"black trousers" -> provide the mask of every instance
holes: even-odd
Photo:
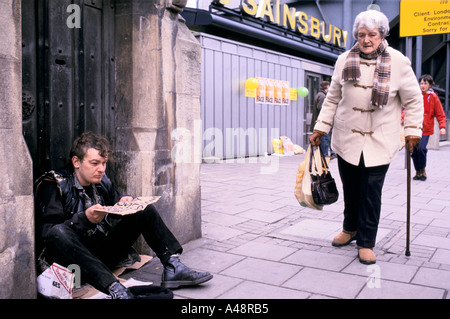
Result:
[[[74,232],[72,228],[64,224],[57,224],[49,230],[46,242],[46,260],[51,263],[55,262],[64,266],[75,264],[80,267],[82,281],[89,283],[100,291],[105,292],[107,287],[117,280],[112,273],[110,268],[118,262],[127,257],[130,248],[141,234],[142,234],[147,243],[163,263],[169,259],[171,255],[182,252],[182,247],[174,236],[166,226],[159,214],[153,205],[149,205],[145,209],[134,214],[126,215],[115,220],[115,224],[106,235],[98,231],[91,236],[79,235]]]
[[[343,186],[344,204],[345,203],[343,228],[347,231],[357,231],[356,241],[358,246],[366,248],[373,248],[375,245],[381,209],[381,204],[382,190],[386,174],[390,164],[373,167],[366,167],[364,161],[363,155],[361,155],[360,164],[357,166],[350,164],[338,156],[338,167]]]

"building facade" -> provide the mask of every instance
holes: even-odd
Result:
[[[382,11],[390,21],[390,34],[387,38],[389,44],[409,57],[417,76],[427,73],[434,77],[437,91],[447,114],[449,99],[449,33],[410,37],[400,37],[400,1],[343,0],[337,1],[251,0],[247,1],[229,0],[190,0],[182,14],[191,30],[195,33],[202,46],[202,92],[201,96],[203,157],[206,162],[224,159],[252,156],[262,156],[273,152],[272,139],[287,135],[295,144],[306,147],[311,130],[311,112],[314,96],[318,92],[320,80],[330,80],[337,56],[352,47],[355,42],[352,33],[354,19],[358,13],[370,8]],[[247,79],[255,77],[288,82],[291,89],[306,87],[309,93],[306,97],[299,96],[288,103],[261,103],[252,97],[245,96]],[[438,147],[439,139],[448,139],[437,134],[430,142],[430,147]]]

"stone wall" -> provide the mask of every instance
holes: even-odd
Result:
[[[116,44],[116,136],[117,160],[115,164],[116,178],[122,191],[135,196],[160,195],[161,199],[156,205],[163,218],[182,244],[201,236],[200,207],[200,184],[201,142],[194,133],[195,128],[199,129],[197,136],[201,136],[200,113],[200,72],[201,54],[200,45],[190,32],[179,15],[178,5],[184,6],[185,0],[116,0]],[[0,142],[0,248],[0,299],[11,298],[36,298],[36,280],[34,248],[34,225],[32,161],[22,134],[22,94],[21,1],[1,0],[0,5]],[[152,253],[142,240],[136,245],[140,252]],[[173,154],[184,154],[177,158]]]
[[[157,207],[169,227],[182,243],[201,236],[200,209],[200,187],[199,180],[201,156],[200,140],[195,138],[194,128],[200,128],[200,70],[201,56],[200,45],[190,32],[178,14],[178,5],[184,6],[185,0],[116,0],[116,108],[117,158],[115,169],[121,190],[134,196],[155,194],[162,195]],[[2,180],[0,188],[0,298],[36,298],[34,253],[34,226],[32,161],[22,135],[22,65],[21,42],[21,1],[5,0],[0,2],[0,105],[0,176]],[[180,143],[186,147],[182,161],[173,156]],[[143,252],[152,252],[142,241],[136,245]]]
[[[191,33],[176,10],[168,8],[170,1],[165,0],[145,1],[134,0],[130,1],[116,1],[116,121],[117,153],[116,170],[122,191],[135,196],[160,195],[161,199],[156,205],[166,223],[182,244],[201,235],[199,174],[201,158],[200,148],[195,145],[194,129],[200,120],[200,73],[201,53],[200,44]],[[189,146],[189,158],[180,161],[173,157],[179,142]],[[147,248],[142,242],[138,246],[142,252],[146,252]],[[183,135],[184,141],[180,141],[180,132],[188,132]]]
[[[34,258],[34,231],[32,162],[26,145],[22,135],[22,57],[21,34],[21,1],[4,0],[0,2],[0,141],[0,281],[0,299],[11,298],[36,298]]]

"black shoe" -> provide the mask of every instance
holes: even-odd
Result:
[[[163,272],[161,286],[167,288],[172,288],[170,289],[178,288],[182,286],[191,286],[200,284],[205,282],[213,278],[211,274],[207,272],[198,272],[193,270],[186,266],[180,261],[178,257],[171,256],[169,260],[164,266],[164,270]]]
[[[426,173],[424,168],[422,171],[422,175],[420,176],[420,180],[423,181],[425,181],[427,178]]]
[[[422,176],[422,171],[421,169],[417,171],[416,170],[416,174],[413,178],[413,180],[421,180]]]
[[[115,282],[109,286],[107,290],[108,290],[108,292],[112,298],[113,299],[134,299],[134,297],[130,291],[120,283],[119,282]]]

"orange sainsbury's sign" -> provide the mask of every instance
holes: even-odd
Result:
[[[243,0],[241,7],[241,11],[246,14],[299,33],[304,35],[308,35],[325,42],[345,49],[349,32],[341,29],[331,24],[328,24],[302,11],[297,10],[296,8],[290,7],[286,4],[282,4],[280,0],[273,1],[269,0]],[[220,3],[226,6],[230,4],[230,0],[220,0]]]

